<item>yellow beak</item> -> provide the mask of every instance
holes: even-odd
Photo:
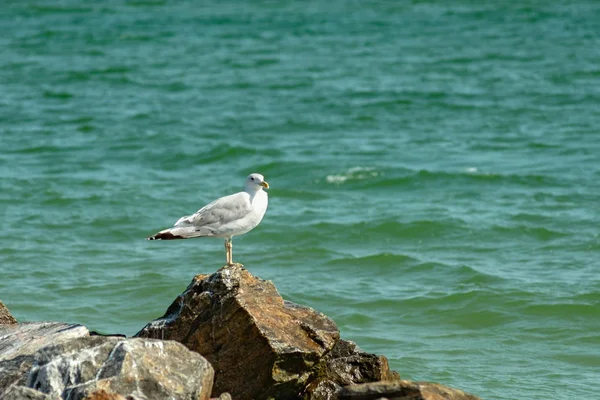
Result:
[[[263,187],[268,189],[269,188],[269,184],[265,181],[264,180],[261,184],[262,187],[263,185]]]

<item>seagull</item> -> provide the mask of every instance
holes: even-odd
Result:
[[[227,266],[234,265],[232,258],[232,238],[248,232],[257,226],[263,218],[268,204],[268,194],[262,189],[268,189],[269,185],[264,179],[263,174],[253,173],[246,177],[244,191],[220,198],[206,205],[192,215],[182,217],[171,227],[146,238],[149,240],[163,240],[186,239],[200,237],[219,237],[225,239],[226,261]]]

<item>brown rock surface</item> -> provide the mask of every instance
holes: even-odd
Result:
[[[133,397],[130,396],[129,399],[119,394],[114,393],[110,393],[104,390],[99,390],[95,392],[94,392],[88,396],[83,399],[84,400],[133,400]]]
[[[387,358],[380,355],[370,354],[363,351],[353,342],[340,339],[330,353],[326,355],[315,369],[314,377],[306,390],[306,397],[311,400],[324,400],[332,398],[340,391],[343,386],[380,381],[397,381],[401,379],[398,373],[389,369]]]
[[[240,265],[240,263],[230,267],[224,267],[212,275],[198,275],[183,293],[172,304],[163,317],[148,324],[135,336],[176,340],[206,357],[215,369],[216,375],[213,397],[227,391],[237,400],[270,398],[285,399],[298,398],[313,374],[313,369],[332,348],[339,338],[339,333],[334,322],[326,316],[310,308],[283,301],[272,282],[256,278]]]
[[[379,399],[400,400],[480,400],[479,397],[440,384],[427,382],[416,382],[401,380],[393,382],[378,382],[355,385],[344,387],[339,393],[338,400],[375,400]]]
[[[17,323],[17,321],[12,315],[6,306],[0,300],[0,325],[15,324]]]

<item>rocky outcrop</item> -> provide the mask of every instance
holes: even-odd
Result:
[[[440,400],[472,400],[471,395],[458,396],[459,391],[439,385],[401,381],[398,373],[389,369],[386,357],[364,352],[354,343],[339,338],[339,331],[332,320],[315,310],[283,300],[272,283],[255,277],[240,265],[222,267],[213,275],[197,275],[183,294],[177,297],[162,317],[146,325],[136,336],[177,341],[206,357],[215,369],[215,382],[213,396],[229,391],[235,400],[254,399],[294,399],[317,400],[389,398]]]
[[[377,382],[348,386],[339,391],[338,400],[376,400],[380,399],[417,400],[479,400],[479,398],[459,390],[447,387],[439,384],[426,382],[414,382],[402,380],[394,382]]]
[[[42,400],[68,398],[73,400],[82,399],[92,400],[125,399],[127,395],[134,398],[159,399],[173,398],[184,399],[208,399],[211,393],[214,371],[208,362],[200,355],[190,351],[179,343],[141,339],[95,336],[89,336],[89,331],[81,325],[47,322],[0,326],[0,398]]]
[[[477,400],[475,396],[439,384],[401,380],[398,373],[389,369],[386,357],[364,352],[355,343],[341,339],[335,323],[328,317],[312,309],[283,300],[272,283],[255,277],[240,265],[224,267],[212,275],[197,275],[186,290],[170,306],[164,316],[148,324],[133,338],[116,335],[102,336],[79,325],[55,323],[0,324],[0,399],[59,400],[208,399],[211,395],[219,400],[270,399],[342,400],[393,399],[406,400]],[[0,302],[0,316],[4,315],[5,321],[15,320]]]
[[[65,342],[75,338],[90,336],[87,328],[81,325],[58,322],[34,322],[15,325],[0,326],[0,361],[13,358],[24,355],[30,355],[42,348],[49,345]]]
[[[307,307],[284,301],[272,283],[255,277],[238,264],[230,267],[224,267],[212,275],[200,275],[195,278],[184,293],[175,300],[163,317],[147,325],[135,336],[176,340],[207,358],[216,371],[214,396],[228,391],[235,400],[272,398],[283,399],[298,398],[314,375],[314,368],[333,347],[339,338],[339,332],[334,322],[325,315]]]
[[[87,337],[89,332],[85,326],[55,322],[40,322],[36,323],[27,323],[15,325],[0,325],[0,376],[0,394],[11,385],[25,385],[27,374],[34,362],[34,356],[37,351],[47,346],[66,342],[76,338]]]
[[[9,311],[7,307],[0,300],[0,325],[4,325],[15,324],[17,323],[17,321],[12,315]]]
[[[116,394],[148,399],[209,399],[212,387],[214,372],[209,363],[197,353],[192,353],[179,343],[142,339],[129,339],[96,336],[82,338],[46,348],[36,354],[36,361],[27,378],[27,386],[47,394],[75,400]]]

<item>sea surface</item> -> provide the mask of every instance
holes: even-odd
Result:
[[[596,1],[239,1],[111,0],[99,1],[5,1],[0,9],[0,298],[20,321],[56,320],[82,324],[99,332],[132,334],[160,315],[197,273],[213,273],[226,262],[222,239],[152,242],[143,239],[214,199],[240,190],[249,172],[263,173],[271,186],[268,214],[254,231],[234,239],[233,258],[257,276],[274,281],[283,298],[318,309],[335,319],[343,337],[357,342],[366,351],[385,355],[405,379],[437,381],[488,399],[597,399],[600,371],[600,2]]]

